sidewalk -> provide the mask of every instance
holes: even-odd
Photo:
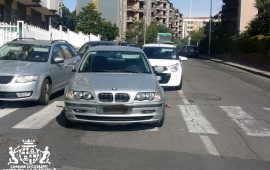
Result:
[[[211,57],[207,56],[201,56],[201,57],[215,62],[220,63],[227,65],[244,70],[251,73],[262,76],[268,78],[270,78],[270,68],[267,69],[263,68],[265,69],[249,66],[245,65],[247,64],[238,63],[230,61],[226,61],[224,60]]]

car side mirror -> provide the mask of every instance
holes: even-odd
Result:
[[[57,57],[53,59],[53,63],[64,63],[64,59],[60,57]]]
[[[179,60],[182,61],[187,61],[188,60],[187,57],[181,56],[179,56]]]

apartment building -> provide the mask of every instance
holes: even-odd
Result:
[[[223,4],[222,11],[222,15],[221,17],[222,23],[228,30],[230,34],[237,34],[245,31],[250,21],[255,17],[258,12],[256,8],[254,7],[255,3],[256,0],[223,0],[224,6]]]
[[[105,0],[77,0],[76,13],[79,13],[82,7],[86,6],[89,3],[93,3],[96,7],[97,11],[101,13],[103,18],[116,24],[119,28],[119,40],[123,40],[126,31],[128,27],[129,27],[137,21],[144,20],[147,26],[153,21],[156,21],[167,26],[171,28],[175,31],[175,36],[181,37],[182,31],[182,15],[179,11],[174,8],[172,3],[169,2],[169,0],[109,0],[111,1]]]
[[[198,31],[198,30],[206,25],[210,20],[210,18],[208,17],[185,17],[183,18],[182,31],[182,38],[188,37],[190,32],[194,31]]]
[[[50,17],[53,17],[59,15],[61,11],[62,1],[63,0],[0,0],[0,22],[12,23],[16,23],[18,20],[22,20],[27,23],[43,28],[47,29],[49,26],[49,21]]]

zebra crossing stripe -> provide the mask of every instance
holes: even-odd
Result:
[[[13,108],[11,109],[0,109],[0,118],[1,118],[11,113],[16,111],[17,110],[19,109],[17,108]]]
[[[221,109],[236,123],[238,127],[242,129],[247,135],[252,136],[270,136],[270,128],[268,124],[265,121],[261,120],[257,120],[252,116],[243,111],[241,107],[233,106],[220,106]]]
[[[214,134],[218,134],[218,132],[213,128],[211,124],[203,115],[201,111],[197,105],[178,105],[179,108],[182,114],[184,120],[188,128],[189,132],[193,133]]]
[[[18,129],[40,129],[44,127],[50,122],[57,116],[62,112],[64,104],[63,101],[55,101],[38,112],[25,119],[14,126],[13,128]]]

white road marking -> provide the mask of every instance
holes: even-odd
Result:
[[[17,108],[12,108],[10,109],[0,109],[0,118],[1,118],[11,113],[16,111],[17,110],[19,109]]]
[[[218,156],[219,154],[216,148],[209,137],[207,136],[201,135],[200,137],[202,141],[205,146],[205,147],[209,154]]]
[[[270,108],[264,107],[263,106],[263,110],[268,111],[270,111]]]
[[[185,121],[188,128],[189,132],[194,133],[205,133],[214,134],[218,134],[218,132],[213,128],[211,124],[203,115],[201,111],[198,106],[194,105],[178,105],[179,108],[182,114],[184,121]]]
[[[178,92],[181,98],[180,100],[186,105],[189,105],[190,103],[186,98],[182,90],[178,91]]]
[[[40,129],[44,127],[57,116],[62,112],[64,104],[63,101],[55,101],[38,112],[25,119],[14,126],[13,128],[20,129]]]
[[[238,126],[240,128],[248,135],[251,136],[270,136],[270,128],[268,124],[265,121],[261,120],[257,120],[252,116],[243,111],[241,107],[233,106],[220,106],[220,107],[223,111],[227,113],[227,114]]]

